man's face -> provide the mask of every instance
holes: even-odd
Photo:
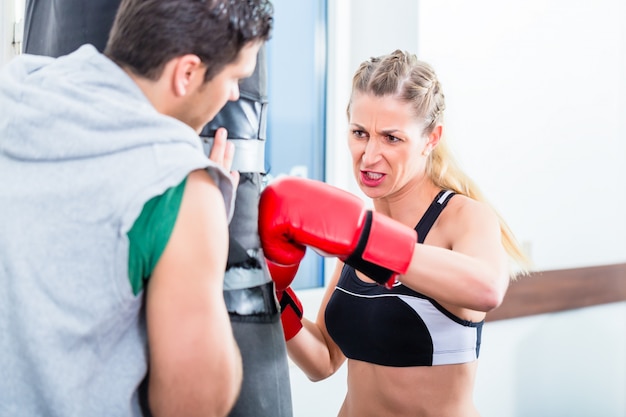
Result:
[[[201,84],[190,94],[186,98],[180,119],[199,132],[211,120],[215,117],[228,101],[236,101],[239,97],[239,81],[252,75],[256,66],[257,54],[262,44],[261,42],[253,42],[244,46],[234,62],[226,66],[215,76],[209,82]]]

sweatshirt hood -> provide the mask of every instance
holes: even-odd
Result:
[[[0,73],[0,131],[4,132],[0,140],[0,152],[9,158],[32,161],[51,161],[93,157],[124,149],[124,143],[131,143],[138,147],[138,140],[128,141],[129,135],[140,136],[139,145],[148,145],[158,138],[164,142],[163,131],[173,127],[172,132],[190,131],[185,136],[197,139],[197,146],[202,146],[196,132],[190,127],[172,117],[161,117],[162,123],[155,125],[152,115],[157,112],[133,80],[116,64],[90,45],[84,45],[74,52],[56,59],[26,54],[16,57],[5,66]],[[104,95],[97,92],[105,90],[109,93]],[[66,136],[62,132],[73,132]],[[178,137],[171,140],[182,140]]]

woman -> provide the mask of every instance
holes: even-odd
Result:
[[[302,318],[299,303],[290,287],[278,293],[283,309],[283,322],[289,355],[311,380],[318,381],[331,375],[348,359],[347,395],[339,413],[339,417],[400,416],[474,417],[479,415],[472,398],[483,323],[486,313],[501,304],[511,277],[525,272],[526,258],[503,220],[481,196],[475,185],[454,163],[443,138],[444,95],[436,75],[430,66],[408,53],[396,51],[388,55],[371,59],[361,64],[353,79],[353,89],[347,111],[349,122],[349,144],[355,177],[361,190],[373,200],[374,212],[383,214],[416,231],[418,242],[410,256],[410,263],[393,285],[379,285],[387,282],[387,277],[368,276],[339,261],[315,322]]]

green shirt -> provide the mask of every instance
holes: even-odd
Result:
[[[167,190],[161,195],[154,197],[145,204],[140,215],[137,219],[128,233],[129,243],[129,278],[134,295],[138,294],[144,287],[152,273],[169,240],[177,218],[187,178],[185,178],[180,184]]]

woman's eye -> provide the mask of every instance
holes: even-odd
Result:
[[[366,137],[366,135],[364,131],[360,130],[353,130],[352,132],[353,136],[354,136],[358,138],[362,138]]]
[[[402,140],[394,136],[390,135],[388,135],[387,138],[388,141],[393,143],[401,141]]]

